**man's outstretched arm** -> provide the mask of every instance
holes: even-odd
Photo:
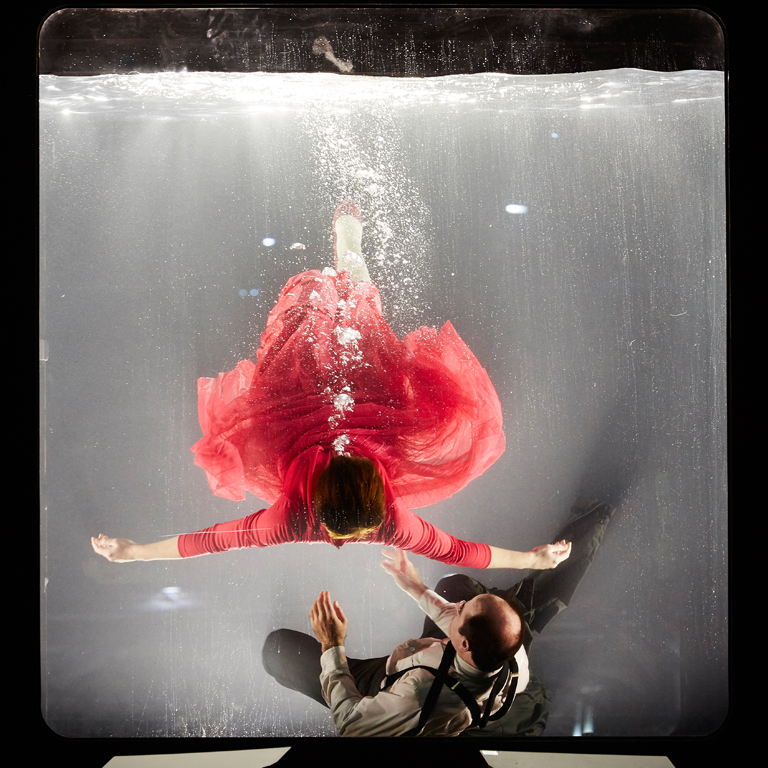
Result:
[[[418,602],[427,588],[419,577],[414,565],[408,559],[405,551],[394,549],[392,550],[381,550],[386,559],[381,562],[381,566],[391,575],[398,586]]]

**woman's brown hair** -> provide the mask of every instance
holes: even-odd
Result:
[[[332,537],[341,538],[363,537],[380,526],[385,517],[386,501],[383,481],[372,461],[364,458],[344,456],[334,456],[325,470],[320,474],[313,495],[315,513]]]

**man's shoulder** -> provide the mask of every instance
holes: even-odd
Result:
[[[395,674],[399,674],[399,679],[404,679],[414,685],[420,685],[423,681],[432,682],[443,656],[446,641],[432,638],[421,638],[417,640],[410,640],[398,647],[393,654],[393,660],[397,666],[397,670]],[[402,651],[405,655],[397,658],[398,651]]]
[[[404,687],[409,688],[414,699],[418,701],[422,706],[435,680],[435,674],[423,665],[407,668],[399,679],[401,695]],[[427,665],[437,672],[437,666]]]

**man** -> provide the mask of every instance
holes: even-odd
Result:
[[[553,559],[565,560],[572,551],[563,534],[574,534],[574,560],[557,569],[539,572],[508,590],[487,589],[473,579],[459,573],[442,579],[434,591],[426,588],[406,554],[400,550],[386,551],[382,566],[427,615],[422,638],[401,644],[390,656],[367,660],[347,659],[344,644],[348,622],[341,606],[323,591],[312,607],[309,618],[319,643],[306,634],[284,629],[269,634],[262,652],[267,672],[284,686],[304,693],[330,709],[340,736],[450,736],[487,730],[510,735],[514,732],[538,733],[546,720],[539,701],[516,714],[512,704],[516,694],[525,692],[530,678],[527,653],[532,629],[539,632],[568,602],[595,555],[613,511],[608,505],[590,501],[574,504],[569,522],[551,547]],[[546,695],[543,686],[533,684],[534,698]],[[535,711],[539,723],[531,723],[530,711]]]

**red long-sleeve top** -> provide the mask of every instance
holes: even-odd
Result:
[[[180,535],[178,544],[181,557],[190,557],[248,547],[265,547],[294,542],[326,542],[338,548],[349,542],[390,546],[453,565],[471,568],[487,568],[491,558],[490,548],[486,544],[461,540],[441,530],[419,517],[393,497],[385,470],[375,456],[366,456],[376,464],[384,482],[387,499],[386,517],[381,526],[363,539],[332,539],[315,515],[312,500],[313,492],[318,476],[328,464],[332,455],[328,448],[315,446],[297,456],[285,473],[284,491],[271,506],[240,519],[214,525],[201,531]]]

